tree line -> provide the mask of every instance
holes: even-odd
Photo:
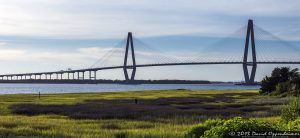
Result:
[[[271,76],[265,76],[262,81],[261,84],[260,93],[263,94],[281,95],[285,96],[284,95],[300,96],[300,77],[299,70],[298,68],[292,69],[289,67],[280,67],[282,68],[277,67],[272,71]]]

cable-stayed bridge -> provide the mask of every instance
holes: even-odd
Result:
[[[141,41],[133,37],[132,33],[129,31],[127,38],[117,46],[110,49],[107,53],[91,66],[87,68],[70,70],[65,70],[49,72],[23,73],[15,74],[8,74],[0,75],[0,82],[12,82],[36,80],[46,80],[50,81],[65,80],[73,81],[84,80],[95,80],[99,79],[98,72],[106,70],[122,69],[123,74],[126,82],[130,82],[135,81],[137,69],[141,68],[163,66],[175,66],[198,65],[236,64],[242,65],[246,85],[247,84],[254,84],[257,66],[259,64],[300,64],[300,50],[299,48],[284,41],[254,24],[252,20],[249,20],[247,25],[235,32],[230,36],[223,39],[210,47],[212,49],[204,49],[204,52],[200,53],[184,54],[179,56],[169,55],[162,53]],[[139,48],[144,48],[143,50],[139,50]]]

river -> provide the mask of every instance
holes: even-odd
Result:
[[[208,90],[213,89],[217,90],[242,89],[258,89],[261,87],[259,86],[248,86],[229,84],[146,84],[134,85],[112,84],[0,84],[0,94],[7,94],[28,93],[39,93],[37,92],[46,93],[66,93],[93,92],[105,92],[126,91],[149,90],[161,90],[180,89],[203,90]]]

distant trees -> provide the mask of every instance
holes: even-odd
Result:
[[[260,93],[269,93],[277,95],[278,94],[288,94],[298,96],[300,95],[300,76],[298,72],[298,68],[292,69],[292,70],[288,67],[284,67],[278,68],[277,66],[272,72],[270,77],[267,76],[262,80],[261,85]]]

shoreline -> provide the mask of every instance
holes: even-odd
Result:
[[[80,80],[62,79],[52,79],[54,80],[44,79],[37,80],[35,79],[29,79],[27,80],[0,80],[0,84],[3,83],[3,84],[8,83],[25,83],[32,84],[30,83],[43,84],[211,84],[211,82],[206,80],[132,80],[128,81],[124,80]]]

